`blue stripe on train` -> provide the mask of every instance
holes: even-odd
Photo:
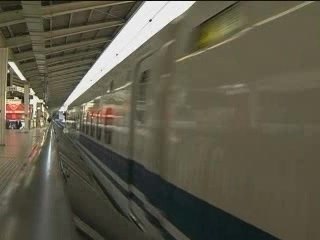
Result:
[[[124,181],[128,183],[128,175],[129,163],[133,163],[133,185],[146,196],[150,203],[163,212],[168,220],[187,236],[193,240],[210,240],[214,239],[223,240],[275,240],[277,238],[259,229],[254,226],[243,221],[220,209],[215,207],[192,195],[168,182],[163,179],[158,175],[153,173],[134,161],[125,158],[96,143],[83,135],[80,135],[80,142],[88,149],[111,170],[115,173]],[[132,198],[136,201],[136,198]]]

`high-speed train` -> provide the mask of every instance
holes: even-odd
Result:
[[[92,169],[121,211],[139,224],[143,230],[152,233],[160,239],[225,240],[264,240],[279,239],[302,240],[320,239],[320,187],[320,113],[317,109],[320,98],[320,6],[319,2],[255,1],[234,2],[230,1],[205,1],[195,3],[184,15],[173,21],[107,74],[96,85],[95,97],[84,94],[69,107],[67,114],[67,131],[82,147],[90,159]]]

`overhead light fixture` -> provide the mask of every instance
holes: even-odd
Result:
[[[59,112],[64,112],[68,109],[64,106],[62,106],[59,110]]]
[[[63,105],[65,109],[95,83],[137,49],[144,43],[168,24],[173,20],[182,14],[193,5],[196,1],[145,1],[141,7],[137,11],[122,29],[100,56],[91,68],[86,74],[81,81],[69,96]]]
[[[15,63],[16,62],[10,61],[8,61],[8,63],[10,66],[21,80],[26,81],[26,79],[21,72]]]

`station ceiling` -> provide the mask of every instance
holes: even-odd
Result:
[[[15,62],[23,74],[27,79],[38,97],[45,99],[49,107],[53,108],[61,106],[70,94],[94,63],[99,56],[138,8],[142,2],[140,1],[0,1],[0,47],[9,47],[9,59]]]

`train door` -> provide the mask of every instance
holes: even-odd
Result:
[[[138,166],[144,166],[148,163],[144,152],[146,148],[148,131],[147,122],[147,109],[148,95],[152,72],[151,71],[151,64],[154,52],[149,52],[138,60],[135,65],[132,74],[133,79],[132,83],[131,112],[129,128],[129,143],[128,156],[132,161],[129,162],[128,175],[128,187],[129,193],[128,205],[130,213],[129,214],[133,221],[139,226],[149,232],[149,228],[144,211],[133,199],[133,196],[139,195],[139,188],[137,185],[138,180],[135,175],[134,169]]]
[[[142,168],[154,176],[162,175],[162,171],[161,161],[163,152],[165,128],[166,103],[168,83],[171,77],[171,73],[173,46],[174,41],[170,41],[157,51],[146,55],[137,63],[134,73],[133,92],[132,98],[131,135],[129,156],[132,158],[131,164],[136,165],[129,168],[129,191],[131,191],[131,196],[139,196],[144,195],[145,199],[141,201],[147,206],[153,203],[154,198],[147,192],[142,191],[151,187],[153,179],[145,179],[145,181],[140,181],[140,178],[145,177],[138,174],[134,169]],[[146,213],[147,210],[138,206],[133,199],[129,199],[129,207],[134,219],[147,231],[155,234],[159,236],[161,235],[159,228],[153,224],[150,218],[150,212]],[[158,211],[156,208],[152,211]],[[161,214],[160,211],[155,214]]]
[[[88,136],[89,134],[89,129],[90,131],[89,126],[89,125],[91,117],[91,116],[90,112],[87,112],[85,123],[85,132]]]
[[[112,141],[112,131],[111,127],[113,123],[113,109],[111,107],[107,107],[104,113],[104,142],[105,144],[110,145]]]
[[[95,113],[93,111],[90,115],[90,136],[94,137],[94,129],[95,125],[94,127],[94,121],[93,121]]]

